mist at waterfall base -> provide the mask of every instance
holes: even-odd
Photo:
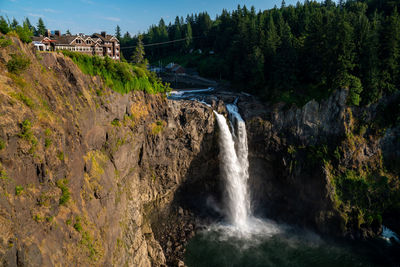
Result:
[[[228,104],[229,123],[223,115],[214,111],[219,128],[220,164],[220,171],[226,187],[225,198],[225,206],[221,210],[224,214],[226,221],[209,226],[194,237],[189,243],[186,249],[185,262],[189,267],[200,266],[244,266],[365,266],[397,266],[396,260],[398,251],[398,247],[391,246],[390,242],[384,239],[379,239],[372,242],[351,242],[324,240],[314,233],[283,225],[279,225],[272,221],[254,217],[251,212],[249,191],[247,187],[247,181],[249,177],[248,168],[248,150],[245,123],[234,104]]]

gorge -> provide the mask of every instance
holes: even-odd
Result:
[[[65,265],[108,266],[177,266],[185,264],[192,266],[207,266],[245,266],[252,262],[254,266],[277,265],[283,266],[334,263],[395,266],[398,261],[398,245],[395,240],[381,240],[382,223],[397,233],[400,229],[396,206],[390,205],[396,200],[399,184],[390,168],[383,173],[383,163],[397,160],[399,148],[397,125],[388,126],[384,131],[361,130],[361,119],[369,122],[379,117],[382,103],[389,107],[399,96],[383,99],[381,103],[362,108],[347,106],[348,89],[338,89],[328,98],[319,102],[313,100],[301,107],[267,103],[247,94],[207,90],[192,95],[183,93],[179,99],[168,98],[166,94],[137,91],[121,94],[112,90],[97,76],[87,75],[68,57],[60,53],[35,54],[30,46],[22,43],[15,37],[6,37],[13,41],[11,45],[0,51],[0,137],[3,142],[0,151],[0,259],[3,266],[42,266]],[[24,53],[31,62],[29,68],[18,76],[6,70],[12,53]],[[346,170],[359,170],[375,176],[381,187],[369,188],[360,177],[351,179],[343,176]],[[387,201],[382,209],[371,205],[384,193]],[[351,182],[357,183],[363,191],[345,191],[352,186]],[[364,195],[373,200],[364,202]]]

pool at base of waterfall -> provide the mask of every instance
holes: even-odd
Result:
[[[238,235],[228,226],[212,226],[200,232],[191,240],[186,248],[185,262],[188,267],[231,267],[292,266],[373,266],[399,266],[400,262],[400,248],[398,244],[394,245],[382,238],[364,242],[358,241],[328,240],[323,239],[317,235],[310,232],[288,227],[272,234],[264,235],[260,234],[244,237]]]

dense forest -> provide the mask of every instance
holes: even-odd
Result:
[[[312,98],[321,99],[335,89],[347,86],[350,90],[350,104],[363,105],[375,102],[384,95],[390,94],[398,90],[400,83],[400,28],[399,1],[389,0],[356,0],[335,2],[328,0],[321,3],[308,0],[295,6],[287,6],[282,2],[281,7],[257,12],[254,7],[249,8],[239,6],[232,12],[224,10],[213,21],[207,13],[188,15],[185,20],[176,16],[174,24],[166,25],[163,19],[156,25],[151,26],[143,36],[147,58],[153,63],[163,60],[164,65],[170,61],[175,61],[189,67],[196,67],[202,75],[218,79],[230,80],[234,86],[262,97],[266,100],[282,100],[301,104]],[[125,58],[130,59],[137,41],[137,36],[131,37],[128,31],[121,37],[121,30],[118,26],[116,34],[120,39]],[[155,43],[166,43],[162,45],[146,46]]]

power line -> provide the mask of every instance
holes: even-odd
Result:
[[[180,39],[178,39],[170,41],[155,43],[142,45],[145,47],[160,45],[165,44],[171,43],[184,41],[188,39],[192,39],[205,38],[203,37],[197,36],[199,37],[194,37],[188,38],[188,37]],[[127,47],[121,47],[121,50],[124,49],[136,48],[136,46],[131,46]]]

